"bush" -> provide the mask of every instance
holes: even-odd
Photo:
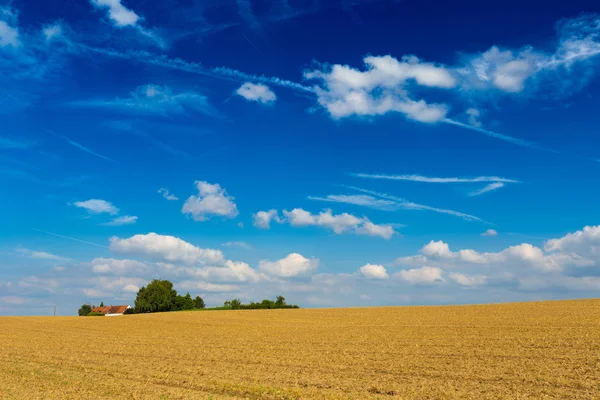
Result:
[[[104,314],[97,312],[90,312],[90,313],[86,315],[88,316],[104,316]]]
[[[136,314],[135,313],[135,309],[133,308],[129,308],[125,310],[123,314],[126,315]]]

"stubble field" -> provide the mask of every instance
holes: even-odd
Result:
[[[433,307],[400,307],[351,309],[224,311],[187,312],[113,317],[0,317],[0,399],[101,399],[227,399],[231,398],[276,399],[600,399],[600,300],[584,300],[494,305]]]

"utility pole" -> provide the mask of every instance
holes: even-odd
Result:
[[[54,305],[54,309],[53,316],[56,316],[56,305]]]

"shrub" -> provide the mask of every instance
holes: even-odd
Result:
[[[203,299],[199,296],[195,296],[197,297],[194,300],[195,308],[197,309],[201,309],[205,308],[205,304]]]
[[[104,316],[104,314],[97,312],[90,312],[90,313],[86,315],[88,316]]]

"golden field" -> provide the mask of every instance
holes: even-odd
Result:
[[[116,317],[0,317],[0,399],[113,399],[223,399],[227,398],[284,399],[600,399],[600,299],[492,305],[421,307],[184,312]]]

